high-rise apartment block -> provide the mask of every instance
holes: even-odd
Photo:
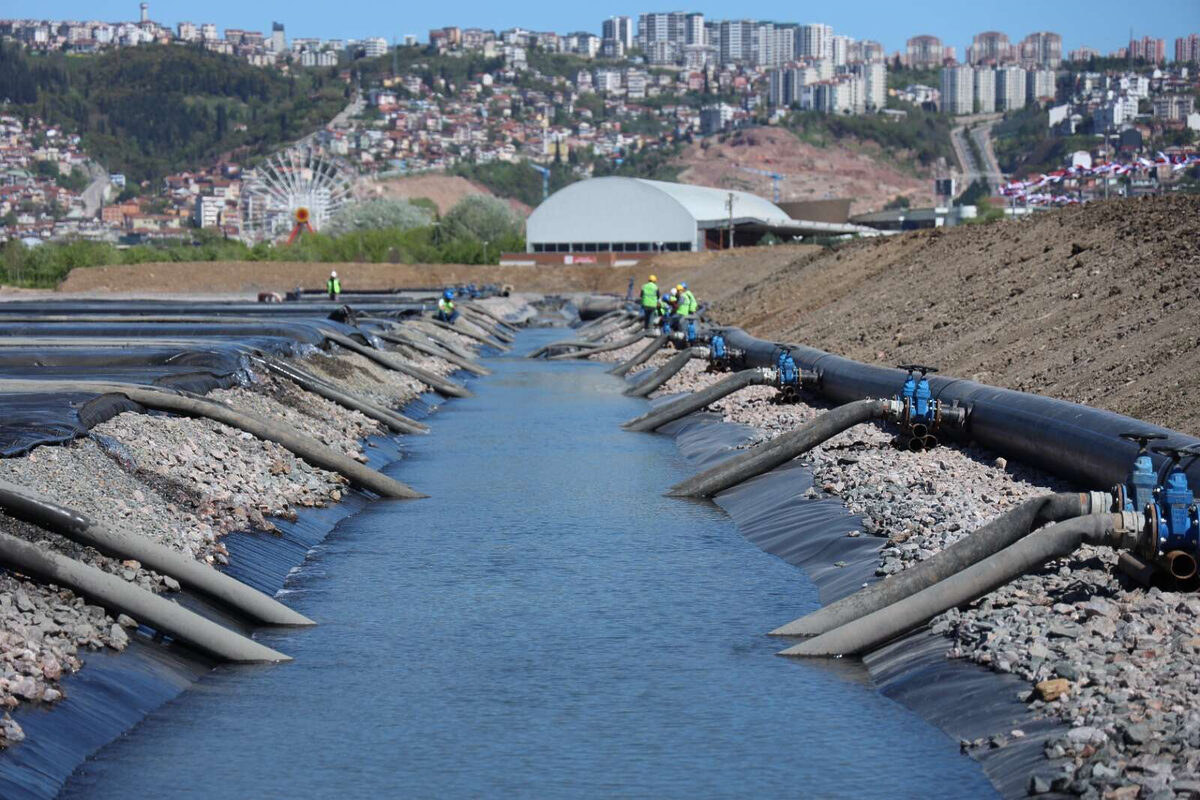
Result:
[[[1006,34],[994,31],[987,31],[974,36],[972,44],[968,49],[967,62],[973,65],[988,64],[996,65],[1012,61],[1012,47]]]
[[[1038,67],[1057,68],[1062,62],[1062,38],[1059,34],[1050,32],[1037,32],[1029,35],[1023,39],[1018,48],[1018,57],[1021,64],[1027,68]]]
[[[973,84],[974,96],[972,105],[975,113],[991,113],[996,111],[996,72],[987,66],[973,69]]]
[[[941,102],[943,112],[956,115],[971,114],[974,110],[974,69],[966,65],[943,68],[941,78]]]
[[[943,44],[939,38],[931,35],[920,35],[908,39],[906,43],[905,64],[912,69],[929,69],[943,66],[944,54]]]
[[[634,42],[634,31],[632,18],[628,16],[614,16],[602,21],[602,40],[612,40],[620,43],[623,51],[632,49]]]
[[[1026,102],[1026,70],[1018,66],[1010,65],[996,68],[995,73],[995,84],[996,110],[1012,111],[1025,107]]]
[[[1200,34],[1194,33],[1186,37],[1176,38],[1174,46],[1174,61],[1182,63],[1195,63],[1200,64]]]
[[[833,31],[831,26],[817,23],[798,25],[797,34],[796,56],[817,59],[832,58],[832,47]]]
[[[1148,62],[1156,64],[1164,63],[1166,59],[1166,45],[1164,39],[1157,39],[1146,36],[1139,40],[1131,39],[1127,52],[1130,58],[1137,59],[1143,59]]]

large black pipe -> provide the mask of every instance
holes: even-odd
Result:
[[[641,432],[654,430],[672,421],[703,408],[720,399],[749,386],[771,384],[775,379],[773,371],[762,368],[752,368],[732,374],[706,388],[692,392],[671,402],[655,407],[638,417],[628,421],[621,426],[627,430]]]
[[[678,373],[691,360],[697,358],[706,358],[709,352],[707,348],[699,347],[694,347],[680,351],[647,378],[639,381],[624,392],[627,396],[640,397],[646,397],[663,385]]]
[[[655,355],[667,342],[670,337],[671,333],[663,333],[655,338],[633,357],[609,370],[609,373],[623,378],[632,369],[643,364]]]
[[[1140,514],[1130,512],[1087,515],[1042,528],[1008,547],[925,589],[898,602],[782,651],[783,656],[834,656],[863,654],[921,625],[943,612],[964,605],[1057,558],[1068,556],[1085,543],[1127,550],[1136,548],[1143,521]]]
[[[927,588],[1013,544],[1030,533],[1036,527],[1088,514],[1108,512],[1112,504],[1112,496],[1106,493],[1061,493],[1034,498],[1019,505],[929,558],[773,631],[772,635],[815,636],[877,611]]]
[[[883,418],[893,411],[893,402],[885,400],[860,400],[843,405],[822,414],[803,426],[726,460],[707,470],[672,487],[668,492],[669,496],[692,497],[708,497],[782,465],[853,426],[870,420]]]
[[[1166,444],[1177,447],[1200,443],[1200,439],[1119,414],[1052,398],[989,386],[969,380],[935,376],[930,379],[935,398],[946,404],[957,404],[971,409],[966,429],[966,437],[998,453],[1094,488],[1107,488],[1123,481],[1137,452],[1137,444],[1121,439],[1118,434],[1131,431],[1162,433],[1168,437]],[[810,347],[787,345],[798,365],[821,374],[820,394],[837,403],[873,397],[886,397],[898,394],[906,376],[904,371],[864,364]],[[774,366],[780,344],[755,338],[737,328],[721,328],[728,346],[745,352],[747,366]],[[1200,486],[1200,462],[1187,470],[1194,485]],[[1163,464],[1162,456],[1154,455],[1156,465]]]

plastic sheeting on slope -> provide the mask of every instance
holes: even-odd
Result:
[[[1025,797],[1028,775],[1051,766],[1044,756],[1045,741],[1063,734],[1064,726],[1036,716],[1016,698],[1018,692],[1029,689],[1028,683],[1011,675],[997,674],[969,662],[946,659],[950,640],[922,628],[868,655],[863,662],[881,692],[908,707],[955,738],[969,741],[999,734],[1007,739],[1015,728],[1026,734],[996,749],[984,748],[970,751],[997,789],[1006,797]],[[877,579],[875,572],[883,539],[863,533],[860,519],[834,499],[806,499],[803,494],[812,484],[811,474],[798,462],[793,462],[718,494],[713,500],[728,513],[742,535],[765,551],[803,569],[817,587],[822,604],[832,602]],[[698,413],[666,425],[657,432],[672,436],[683,455],[699,469],[709,468],[759,437],[751,427],[723,422],[718,414]]]

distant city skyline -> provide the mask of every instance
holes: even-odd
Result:
[[[285,24],[288,37],[352,38],[379,36],[400,41],[408,34],[426,42],[429,29],[452,25],[499,30],[514,27],[561,32],[588,31],[599,34],[602,19],[615,15],[631,16],[656,11],[698,11],[713,19],[756,19],[803,23],[819,22],[831,25],[838,33],[881,42],[888,53],[903,50],[906,38],[919,34],[932,34],[958,50],[961,59],[974,34],[988,30],[1002,31],[1015,41],[1034,31],[1050,30],[1063,35],[1063,53],[1086,45],[1104,53],[1126,46],[1131,34],[1166,39],[1169,59],[1173,38],[1200,30],[1199,0],[1151,0],[1136,5],[1136,17],[1130,18],[1130,4],[1113,0],[1010,0],[998,14],[996,4],[962,4],[945,0],[920,3],[917,13],[910,13],[915,4],[871,2],[799,5],[778,0],[754,0],[739,4],[654,2],[592,6],[535,0],[515,6],[466,0],[450,7],[417,4],[382,8],[366,0],[341,0],[336,7],[307,0],[266,0],[252,4],[222,0],[196,3],[179,0],[151,0],[150,18],[171,27],[181,21],[216,23],[217,27],[269,31],[273,20]],[[84,2],[80,0],[7,0],[0,18],[137,20],[139,2]]]

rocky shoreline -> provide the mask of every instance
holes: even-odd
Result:
[[[278,531],[270,519],[295,520],[301,511],[340,502],[348,489],[344,477],[311,465],[279,445],[206,419],[124,412],[94,427],[88,436],[61,446],[38,446],[22,457],[0,459],[0,477],[54,499],[112,528],[139,534],[217,567],[230,563],[222,538],[233,531],[269,536]],[[86,667],[87,654],[105,649],[119,652],[127,647],[138,622],[124,615],[113,616],[68,590],[6,574],[0,577],[0,719],[0,749],[23,741],[26,734],[8,712],[23,704],[53,705],[67,694],[62,679]],[[249,370],[244,385],[212,391],[207,398],[283,423],[364,464],[367,437],[387,433],[379,423],[269,374]],[[429,390],[418,381],[335,345],[327,352],[319,350],[291,360],[298,366],[387,408],[401,408]],[[136,561],[118,561],[50,532],[0,513],[0,530],[97,567],[156,593],[174,593],[181,588],[173,578],[146,569]],[[418,353],[400,345],[387,347],[394,357],[443,377],[457,371],[457,365]],[[499,315],[520,311],[525,303],[519,299],[495,298],[483,302]],[[465,350],[477,351],[479,342],[450,331],[438,331],[440,337]]]
[[[1030,794],[1061,793],[1100,798],[1155,798],[1200,797],[1200,675],[1193,666],[1200,644],[1200,597],[1139,587],[1115,571],[1116,555],[1106,549],[1088,547],[987,595],[966,609],[950,611],[931,621],[929,630],[946,638],[946,657],[964,660],[1026,680],[1028,688],[1018,695],[1033,716],[1059,722],[1066,733],[1046,743],[1047,768],[1028,778]],[[979,448],[950,446],[919,454],[893,448],[890,434],[878,425],[863,425],[840,434],[800,459],[815,478],[809,499],[836,498],[862,519],[866,535],[880,537],[877,576],[890,575],[933,555],[1006,510],[1034,496],[1075,489],[1053,477],[1007,461]],[[772,387],[750,387],[709,406],[726,420],[755,428],[763,441],[799,426],[829,407],[819,401],[774,405]],[[696,391],[724,377],[705,372],[705,362],[695,359],[658,391],[657,396]],[[963,743],[964,750],[1004,747],[1025,733],[1017,728]],[[619,362],[634,356],[645,344],[596,355],[596,360]],[[630,378],[660,367],[675,351],[664,349]]]

